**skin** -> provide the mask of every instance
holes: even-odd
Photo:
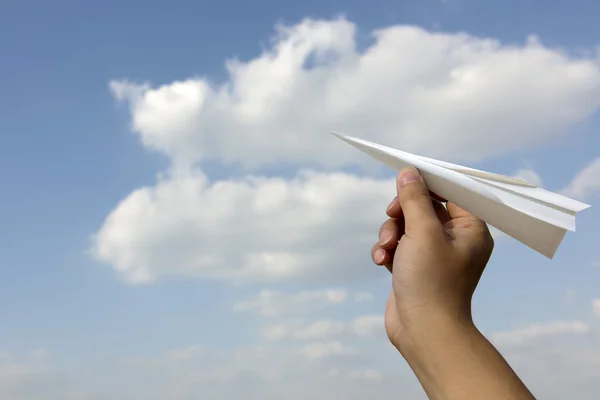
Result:
[[[392,274],[392,289],[386,306],[385,325],[389,339],[407,361],[430,399],[435,400],[529,400],[535,398],[500,354],[476,327],[472,319],[471,306],[472,297],[494,247],[494,242],[486,224],[458,206],[431,193],[417,170],[409,167],[399,173],[397,181],[398,196],[391,202],[386,212],[389,218],[381,227],[378,242],[372,247],[372,259],[378,265],[385,266]]]

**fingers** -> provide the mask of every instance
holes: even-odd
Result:
[[[387,250],[382,248],[378,243],[373,246],[372,251],[372,258],[375,264],[381,266],[385,266],[388,270],[388,271],[392,272],[393,262],[394,257],[397,247],[397,243],[394,243],[392,248]]]
[[[371,251],[372,257],[373,262],[378,265],[385,265],[391,261],[391,253],[382,248],[381,247],[377,242],[373,247]]]
[[[476,226],[484,230],[487,230],[487,226],[484,221],[481,220],[472,214],[460,207],[454,203],[448,202],[447,204],[447,208],[450,220],[455,221],[460,221],[460,223],[464,228],[465,221],[469,221],[469,226]]]
[[[429,235],[443,232],[441,223],[437,215],[428,189],[420,174],[417,169],[411,167],[403,170],[399,173],[397,181],[398,201],[404,217],[405,223],[405,231],[408,236],[412,236]]]
[[[390,218],[382,225],[379,231],[379,240],[372,248],[372,258],[375,264],[385,266],[390,268],[398,242],[404,233],[404,223],[403,219],[396,220]]]
[[[386,214],[391,218],[398,218],[402,217],[402,210],[398,201],[398,197],[396,196],[391,202],[386,210]]]
[[[399,226],[396,219],[389,219],[380,227],[379,234],[379,240],[378,245],[384,249],[390,249],[396,246],[401,236],[399,230]]]
[[[452,219],[464,217],[472,218],[476,218],[474,216],[465,210],[454,203],[448,201],[447,205],[447,209],[449,214]]]
[[[379,231],[379,241],[372,248],[371,253],[374,264],[385,266],[390,270],[395,251],[399,240],[407,231],[407,227],[410,223],[409,230],[416,235],[425,234],[429,235],[435,232],[443,233],[442,227],[450,218],[448,212],[442,203],[443,199],[429,191],[419,173],[415,168],[409,168],[399,173],[397,184],[398,196],[393,199],[386,210],[386,214],[390,217],[381,227]]]
[[[450,218],[448,211],[443,204],[447,201],[434,193],[430,192],[432,199],[432,203],[440,221],[442,225],[446,223]],[[402,209],[401,208],[396,195],[391,202],[386,210],[386,214],[391,218],[395,218],[398,219],[403,217]]]
[[[491,253],[494,247],[494,240],[486,223],[472,214],[453,203],[449,202],[447,204],[448,213],[451,219],[448,227],[451,228],[458,227],[462,229],[467,229],[471,234],[470,236],[472,243],[478,243],[479,248]]]

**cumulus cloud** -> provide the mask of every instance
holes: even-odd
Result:
[[[196,398],[244,398],[269,400],[283,398],[296,399],[309,398],[318,400],[347,399],[360,400],[373,398],[373,392],[385,398],[392,398],[402,392],[402,397],[410,400],[427,399],[416,379],[406,365],[398,363],[400,356],[391,346],[362,346],[342,341],[331,340],[281,346],[256,346],[242,349],[199,352],[193,347],[187,349],[188,356],[182,357],[186,349],[172,351],[149,358],[141,357],[125,369],[119,369],[118,373],[128,378],[129,382],[145,382],[129,392],[132,399],[157,399],[184,400]],[[590,400],[595,399],[599,389],[598,372],[600,365],[598,338],[592,335],[573,338],[566,334],[547,337],[550,345],[533,340],[522,346],[501,348],[509,361],[538,398],[556,400],[567,398],[569,393],[579,399]],[[174,361],[173,353],[179,354],[178,361]]]
[[[20,358],[0,353],[0,397],[14,399],[116,400],[125,398],[133,400],[189,400],[199,398],[239,398],[269,400],[284,398],[294,400],[309,398],[317,400],[333,400],[342,399],[361,400],[373,398],[373,392],[387,399],[402,393],[403,398],[414,400],[427,398],[412,373],[404,363],[399,363],[401,356],[393,347],[377,340],[364,341],[346,337],[319,340],[253,343],[237,348],[219,349],[193,345],[152,354],[125,358],[107,358],[98,366],[98,360],[88,360],[86,369],[68,377],[58,365],[53,365],[44,352],[35,352]],[[500,350],[538,398],[557,400],[573,396],[579,399],[595,399],[599,390],[600,350],[597,334],[579,334],[588,331],[586,324],[576,321],[559,322],[545,324],[545,329],[521,329],[520,337],[545,340],[516,340],[522,345],[515,347],[513,339],[500,341]],[[83,383],[95,382],[106,392],[101,394],[94,390],[95,386],[85,386],[86,391],[75,390],[67,383],[74,380]],[[498,332],[499,337],[507,339],[506,332]],[[543,330],[551,334],[538,334]]]
[[[110,85],[114,97],[128,104],[132,127],[146,148],[168,155],[174,166],[153,185],[135,190],[115,207],[93,239],[93,252],[97,259],[114,267],[130,283],[148,283],[170,276],[220,279],[241,282],[310,282],[337,281],[376,273],[368,252],[395,189],[393,179],[374,179],[346,173],[300,171],[291,178],[248,176],[213,181],[191,163],[210,160],[256,168],[273,163],[314,164],[336,167],[358,160],[357,153],[325,134],[331,128],[409,150],[446,159],[473,161],[540,144],[564,134],[569,126],[587,117],[600,105],[600,74],[596,60],[575,58],[531,40],[518,46],[464,34],[433,33],[412,26],[393,26],[375,31],[372,45],[359,50],[355,37],[356,26],[345,19],[330,21],[306,20],[294,26],[280,27],[271,47],[250,60],[229,60],[226,64],[228,79],[218,85],[197,77],[157,86],[114,80]],[[240,349],[216,350],[194,345],[154,356],[123,360],[109,368],[115,377],[97,373],[111,393],[98,399],[186,400],[200,398],[289,399],[371,399],[374,393],[383,398],[425,399],[411,372],[395,369],[400,355],[362,342],[384,329],[382,315],[367,315],[346,322],[327,320],[274,325],[266,338],[291,338],[295,341],[260,343]],[[0,354],[0,399],[92,399],[70,386],[44,353],[35,352],[22,358]],[[271,318],[309,313],[312,309],[373,300],[372,294],[328,289],[290,294],[265,290],[252,299],[235,303],[234,311],[255,313]],[[577,352],[564,352],[557,358],[567,363],[545,362],[552,369],[537,386],[542,389],[556,377],[569,380],[562,386],[571,397],[591,399],[597,397],[598,345],[593,343]],[[531,344],[540,338],[588,334],[590,325],[580,321],[557,321],[494,334],[493,340],[506,346]],[[589,193],[595,169],[569,186],[572,193]],[[524,372],[548,350],[543,349],[518,363]],[[354,334],[352,341],[342,335],[343,331]],[[549,389],[547,399],[557,394]]]
[[[311,340],[338,337],[345,333],[350,333],[365,337],[384,332],[384,319],[382,315],[364,315],[359,316],[348,322],[329,319],[318,319],[313,321],[307,322],[300,319],[289,319],[280,321],[276,324],[272,324],[265,327],[262,332],[262,336],[266,339],[271,340],[282,340],[286,339],[301,340]]]
[[[383,375],[381,371],[372,369],[366,369],[368,370],[356,371],[352,372],[350,375],[351,378],[356,379],[362,379],[372,381],[380,381],[383,377]]]
[[[462,33],[455,34],[432,32],[413,26],[398,25],[380,28],[372,33],[373,42],[363,50],[357,45],[355,24],[342,18],[334,20],[305,20],[293,26],[279,26],[269,48],[250,60],[226,60],[227,80],[218,84],[203,78],[192,78],[156,86],[116,80],[110,84],[114,97],[129,104],[132,127],[147,148],[163,152],[180,164],[210,159],[252,167],[278,162],[293,163],[313,162],[333,166],[357,160],[356,153],[326,134],[331,129],[356,135],[403,149],[446,159],[473,161],[540,144],[564,134],[569,126],[588,117],[600,105],[600,72],[596,60],[574,57],[544,46],[534,37],[520,45],[505,44],[493,39],[481,38]]]
[[[591,162],[579,172],[567,187],[562,191],[565,195],[580,199],[584,199],[600,189],[600,157]]]
[[[369,315],[356,318],[352,323],[352,328],[355,333],[362,336],[368,336],[380,332],[384,332],[384,319],[383,315]]]
[[[211,182],[201,173],[172,176],[160,180],[156,186],[138,189],[122,201],[111,213],[94,239],[93,253],[98,259],[111,265],[130,283],[149,283],[165,276],[181,276],[233,280],[241,282],[337,281],[384,272],[372,265],[369,249],[377,239],[378,226],[385,220],[385,209],[395,194],[394,179],[377,180],[341,173],[302,172],[292,180],[251,176],[239,179]]]
[[[55,366],[47,353],[42,350],[34,350],[20,356],[0,352],[0,398],[5,399],[34,400],[42,398],[50,400],[91,400],[95,398],[91,394],[80,389],[63,373]]]
[[[552,321],[544,324],[533,324],[520,328],[502,332],[498,332],[492,335],[492,341],[497,344],[504,346],[509,345],[521,345],[531,341],[537,340],[557,335],[581,335],[588,334],[591,330],[589,324],[581,321]]]
[[[592,302],[592,307],[593,311],[596,315],[600,316],[600,298],[596,299],[595,298]]]
[[[534,185],[542,187],[543,183],[542,179],[538,173],[532,169],[527,168],[523,168],[523,169],[516,170],[518,171],[513,175],[517,178],[523,179],[524,180]]]
[[[300,321],[290,321],[266,327],[263,331],[263,337],[269,340],[281,340],[285,339],[308,340],[321,339],[341,334],[346,329],[346,324],[341,321],[322,319],[305,324]]]
[[[392,398],[402,392],[402,397],[410,400],[427,399],[415,378],[407,367],[398,367],[398,353],[391,348],[369,347],[360,348],[336,341],[322,341],[290,348],[271,348],[263,347],[225,352],[209,357],[196,355],[179,364],[174,364],[169,360],[162,363],[141,358],[131,370],[119,372],[130,376],[140,370],[144,371],[143,376],[156,378],[162,385],[150,399],[159,398],[160,394],[170,393],[169,399],[186,399],[201,396],[209,398],[213,395],[226,399],[244,396],[252,399],[309,398],[318,400],[347,399],[359,400],[373,398],[373,392],[384,398]],[[554,336],[550,346],[532,342],[514,349],[503,350],[510,362],[538,398],[557,400],[569,397],[569,393],[579,399],[590,400],[595,399],[600,388],[598,384],[598,371],[600,364],[598,340],[592,336],[571,340],[566,336]],[[144,393],[144,388],[140,387],[135,393]]]
[[[240,397],[256,399],[300,398],[329,399],[363,399],[376,388],[392,393],[392,389],[419,392],[414,380],[406,369],[392,374],[382,372],[381,354],[373,355],[380,350],[376,347],[369,350],[338,340],[325,340],[300,343],[271,344],[267,346],[259,345],[245,348],[216,351],[209,349],[199,352],[194,346],[150,357],[139,357],[127,360],[119,373],[136,381],[143,377],[153,386],[150,390],[142,385],[131,392],[141,399],[148,392],[152,392],[151,399],[184,399],[201,397],[206,398],[236,398]],[[171,353],[180,354],[175,362]],[[377,383],[383,386],[370,386]]]
[[[573,398],[591,400],[595,399],[600,391],[600,383],[598,371],[600,371],[600,344],[597,332],[591,331],[586,334],[568,334],[545,336],[543,340],[528,341],[525,345],[515,346],[509,344],[501,345],[500,349],[517,373],[527,384],[537,398],[552,399],[558,400],[566,398]]]
[[[299,353],[304,356],[311,358],[318,358],[327,357],[333,355],[348,354],[352,354],[356,352],[355,350],[349,349],[340,342],[338,341],[332,341],[328,342],[318,342],[312,343],[305,345],[299,349]]]
[[[232,309],[237,312],[252,312],[267,317],[272,317],[284,315],[295,315],[308,313],[315,309],[321,309],[325,307],[344,304],[349,300],[349,293],[344,289],[335,289],[325,289],[308,291],[288,292],[264,289],[257,294],[255,298],[236,302]],[[369,293],[355,293],[360,299]]]
[[[194,162],[211,160],[255,169],[279,162],[290,166],[335,167],[367,159],[326,133],[331,129],[359,135],[382,143],[441,158],[473,161],[546,142],[566,132],[569,126],[588,117],[600,105],[600,71],[594,59],[577,58],[544,46],[533,38],[518,46],[464,34],[435,33],[413,26],[391,26],[375,30],[372,43],[364,49],[357,46],[355,24],[343,18],[332,20],[305,20],[293,26],[279,26],[270,46],[250,60],[226,60],[227,79],[219,84],[199,77],[156,86],[117,80],[109,83],[115,98],[127,103],[132,127],[146,148],[165,153],[172,161],[171,170],[161,176],[155,186],[136,189],[116,206],[95,236],[92,250],[97,259],[110,265],[129,283],[149,283],[168,276],[208,278],[246,282],[278,282],[350,279],[373,272],[368,252],[384,216],[382,210],[394,194],[393,180],[364,178],[345,173],[300,172],[291,178],[252,176],[211,181]]]

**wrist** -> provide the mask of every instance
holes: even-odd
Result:
[[[480,334],[473,321],[470,312],[453,312],[449,310],[436,309],[434,310],[422,310],[408,314],[403,316],[402,320],[403,330],[393,342],[396,348],[406,357],[415,352],[422,354],[423,349],[430,348],[441,342],[453,342],[462,337],[466,337],[476,334]]]
[[[470,318],[452,316],[446,313],[442,313],[422,319],[417,323],[409,325],[397,347],[423,386],[429,398],[443,399],[534,399],[533,396],[499,353],[476,327]]]

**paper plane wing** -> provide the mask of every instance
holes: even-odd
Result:
[[[483,171],[408,153],[371,142],[338,133],[331,132],[336,136],[391,168],[399,171],[410,166],[418,168],[430,190],[463,208],[487,223],[549,258],[554,256],[567,231],[575,231],[575,221],[576,213],[590,206],[553,192],[545,190],[520,179]]]

